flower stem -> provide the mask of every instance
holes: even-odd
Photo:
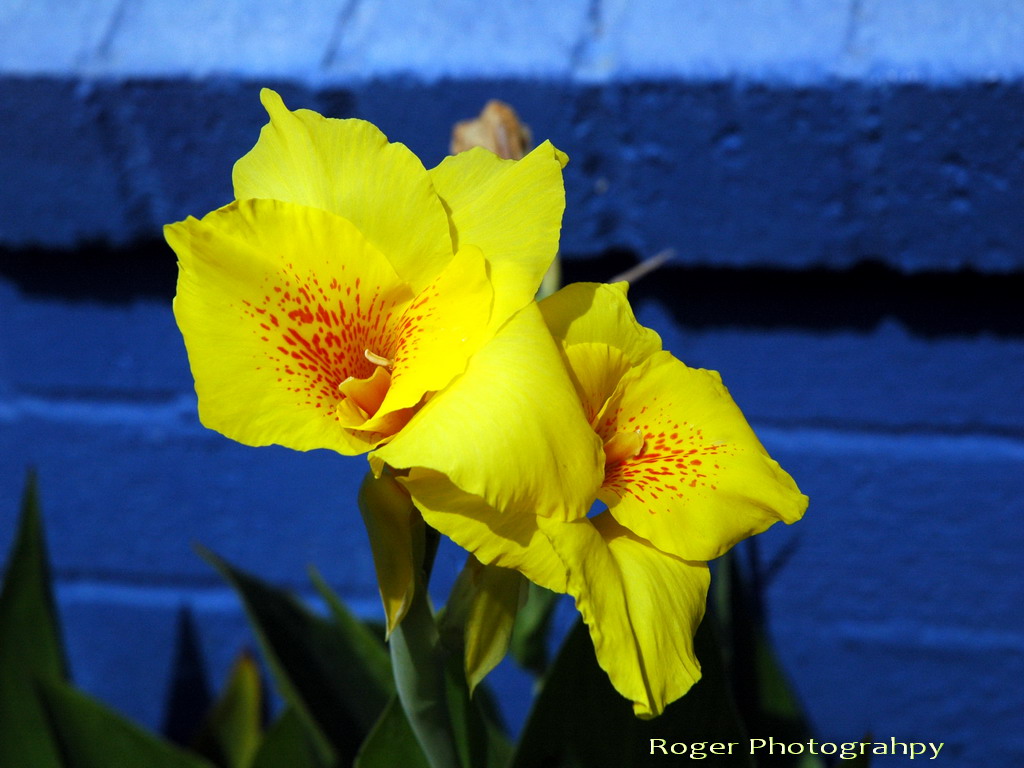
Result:
[[[426,588],[439,540],[439,533],[427,526],[422,571],[418,576],[412,601],[404,618],[391,634],[389,645],[398,696],[415,735],[432,768],[453,768],[461,764],[450,717],[446,691],[445,662],[438,631]]]

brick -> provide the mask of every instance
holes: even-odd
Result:
[[[144,201],[149,219],[149,235],[162,239],[162,225],[191,215],[199,217],[232,201],[231,170],[236,160],[252,148],[268,118],[259,101],[260,87],[276,87],[291,108],[306,107],[316,109],[318,105],[309,91],[270,78],[260,81],[215,79],[201,86],[178,80],[123,83],[107,82],[97,90],[97,98],[110,117],[111,127],[124,168],[125,178],[135,198]]]
[[[5,181],[0,190],[0,245],[20,247],[43,245],[52,248],[69,248],[81,243],[104,242],[118,244],[139,236],[150,222],[138,219],[138,208],[118,173],[117,157],[104,117],[89,89],[71,80],[0,77],[0,172]]]
[[[808,85],[742,81],[622,82],[603,89],[573,83],[483,79],[424,84],[397,79],[310,88],[258,77],[251,80],[219,79],[196,85],[181,81],[100,81],[80,91],[53,81],[7,84],[27,100],[27,114],[16,111],[6,127],[18,151],[5,157],[9,176],[27,179],[10,203],[11,219],[0,223],[0,243],[66,246],[84,239],[122,243],[140,236],[159,238],[162,224],[189,214],[200,215],[230,200],[230,167],[252,145],[265,118],[256,98],[260,84],[280,87],[289,105],[321,109],[331,115],[364,117],[378,123],[393,139],[407,142],[430,167],[444,157],[452,122],[476,113],[487,98],[500,95],[515,104],[540,138],[550,138],[573,158],[566,174],[568,204],[562,242],[564,254],[592,255],[613,246],[646,254],[672,246],[680,263],[721,266],[846,267],[872,259],[909,272],[971,268],[1006,273],[1022,264],[1020,218],[1014,215],[1024,194],[1024,162],[1015,127],[1024,92],[1017,81],[947,85],[825,81]],[[37,130],[51,112],[62,115],[53,130]],[[72,184],[70,167],[78,163],[84,183]],[[53,93],[45,107],[36,101],[36,93]],[[71,151],[75,161],[54,162]]]
[[[609,0],[601,4],[602,19],[588,75],[629,79],[683,77],[707,80],[734,77],[759,79],[816,80],[834,69],[842,56],[850,4],[809,5],[791,0],[772,0],[755,4],[734,0],[718,3],[680,4],[662,0],[639,2]]]
[[[794,477],[812,502],[804,519],[791,527],[777,526],[757,540],[765,564],[779,558],[780,568],[769,580],[767,594],[773,620],[791,616],[824,624],[893,624],[899,628],[920,627],[960,633],[968,646],[975,631],[980,652],[986,635],[1011,637],[1024,644],[1024,622],[1020,621],[1018,553],[1024,545],[1024,532],[1015,521],[1022,515],[1021,488],[1024,466],[1024,444],[1017,440],[975,436],[965,437],[836,433],[822,430],[782,431],[763,429],[759,433],[767,449]]]
[[[366,469],[365,459],[342,457],[324,450],[305,454],[281,448],[250,449],[199,427],[192,410],[152,406],[42,406],[42,413],[24,404],[0,411],[0,552],[7,549],[26,468],[33,465],[38,473],[55,571],[59,579],[81,574],[132,583],[212,583],[218,578],[191,548],[198,541],[243,568],[282,583],[304,582],[306,564],[317,563],[325,575],[353,596],[376,594],[367,538],[355,502],[355,491]]]
[[[0,48],[0,72],[22,75],[67,74],[84,69],[104,43],[115,20],[119,4],[116,0],[97,0],[68,2],[64,0],[12,0],[0,6],[0,38],[5,42]]]
[[[318,69],[328,54],[336,20],[346,4],[341,0],[290,0],[272,3],[254,3],[241,0],[185,0],[171,3],[164,0],[145,0],[124,5],[97,64],[100,73],[117,77],[129,72],[134,77],[180,77],[188,80],[213,76],[270,77],[274,79],[307,77]]]
[[[128,396],[137,400],[169,398],[190,394],[193,386],[184,346],[170,310],[170,295],[164,300],[141,300],[130,303],[104,302],[86,299],[70,301],[26,295],[0,281],[7,331],[0,342],[0,373],[11,388],[30,394],[72,398]],[[168,249],[159,256],[169,262],[173,260],[173,254]]]
[[[900,741],[946,742],[936,762],[956,768],[972,768],[979,765],[1017,765],[1024,757],[1024,742],[1019,735],[1020,693],[1006,681],[1021,679],[1024,669],[1021,646],[969,647],[943,639],[930,643],[875,628],[828,625],[791,617],[773,622],[777,650],[816,728],[817,740],[858,742],[868,734],[877,742]],[[905,755],[872,757],[871,766],[901,766],[909,764]]]
[[[785,432],[765,429],[759,432],[768,450],[791,472],[812,501],[805,519],[790,527],[777,526],[755,540],[769,619],[777,651],[821,740],[856,741],[868,733],[877,739],[944,741],[947,745],[942,756],[950,765],[1017,764],[1024,755],[1024,743],[1016,735],[1021,702],[1019,689],[1005,682],[1020,677],[1024,646],[1024,625],[1019,618],[1019,550],[1024,543],[1019,524],[1024,445],[1019,440],[832,433],[823,431]],[[879,758],[877,765],[903,765],[899,759]],[[984,727],[978,726],[978,713],[984,712]]]
[[[361,79],[403,76],[429,81],[444,77],[458,78],[509,77],[536,79],[566,77],[572,70],[573,52],[589,29],[589,2],[578,0],[553,5],[536,0],[515,4],[492,4],[482,11],[479,4],[469,0],[441,3],[436,0],[405,0],[400,11],[370,2],[358,2],[340,24],[337,46],[326,68],[331,79]]]
[[[776,279],[777,296],[768,283],[730,273],[706,286],[715,293],[702,293],[683,278],[669,283],[669,295],[659,288],[658,276],[639,283],[631,293],[640,321],[662,333],[664,346],[689,365],[718,370],[735,398],[752,422],[770,424],[830,425],[846,429],[1013,434],[1024,428],[1024,348],[1019,334],[967,331],[965,307],[976,306],[962,295],[945,303],[942,293],[931,297],[942,306],[928,310],[929,323],[943,322],[931,312],[948,313],[954,329],[959,319],[961,329],[938,335],[926,325],[914,328],[912,316],[902,321],[885,316],[903,305],[864,293],[839,291],[813,296],[815,281],[801,282],[787,290],[784,273]],[[786,324],[791,302],[803,302],[806,294],[805,325]],[[879,317],[853,305],[878,301]],[[770,332],[756,326],[760,322],[782,324]],[[830,316],[836,325],[827,328]]]
[[[1019,78],[1024,68],[1024,52],[1020,43],[1024,30],[1024,16],[1019,5],[1011,0],[988,0],[981,2],[966,0],[947,0],[941,3],[923,4],[901,0],[864,0],[851,9],[849,37],[850,68],[872,78],[887,79],[945,81],[964,79],[989,80],[1000,78]]]
[[[608,91],[601,103],[597,144],[607,156],[599,176],[605,180],[606,242],[648,255],[669,246],[676,250],[678,263],[712,264],[719,266],[761,264],[796,267],[825,262],[845,265],[853,260],[849,245],[852,212],[847,201],[848,170],[845,157],[849,138],[845,92],[828,88],[799,90],[700,81],[681,83],[636,82]],[[566,230],[563,246],[569,253],[578,248],[573,230]]]
[[[307,587],[306,567],[312,563],[349,598],[376,600],[377,590],[368,540],[356,502],[356,493],[368,466],[364,457],[344,457],[326,450],[303,453],[275,446],[252,449],[199,426],[192,400],[170,404],[59,403],[24,399],[0,403],[0,552],[7,552],[13,536],[20,495],[28,466],[37,472],[56,578],[96,578],[123,584],[216,584],[220,579],[192,548],[197,543],[269,581]],[[447,543],[438,554],[433,585],[439,597],[446,595],[462,566],[466,553]]]
[[[928,81],[873,92],[860,122],[863,135],[858,147],[861,169],[856,180],[860,230],[855,247],[860,255],[878,258],[907,270],[974,268],[992,272],[1008,272],[1023,266],[1019,245],[1024,239],[1024,222],[1019,215],[1024,187],[1024,146],[1017,132],[998,129],[1024,110],[1024,83],[1020,79],[937,85]]]

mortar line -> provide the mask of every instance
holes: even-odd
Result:
[[[361,0],[347,0],[343,4],[337,15],[324,55],[321,61],[320,68],[325,71],[335,64],[340,54],[342,41],[348,24],[354,16]]]

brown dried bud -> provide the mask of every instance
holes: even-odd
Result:
[[[455,154],[480,145],[503,158],[519,160],[532,148],[532,137],[529,127],[520,122],[515,110],[507,104],[497,100],[491,100],[486,105],[478,118],[458,122],[453,128],[450,152]]]

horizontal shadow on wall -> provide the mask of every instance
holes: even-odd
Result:
[[[1024,315],[1019,308],[1024,292],[1024,273],[984,274],[969,270],[905,274],[878,263],[865,263],[845,270],[811,269],[798,271],[768,268],[732,268],[667,266],[636,283],[631,290],[633,301],[656,300],[663,304],[681,326],[695,328],[731,327],[771,329],[790,328],[823,331],[870,330],[886,318],[896,319],[911,331],[925,337],[987,333],[997,336],[1024,337]],[[162,241],[150,241],[126,248],[88,246],[74,251],[0,250],[0,277],[12,282],[28,295],[49,299],[121,303],[142,299],[170,302],[175,290],[176,266],[174,255]],[[564,281],[606,280],[636,264],[636,253],[614,248],[592,258],[567,257],[563,267]]]
[[[0,250],[0,278],[10,280],[28,295],[42,298],[111,303],[121,303],[139,299],[171,299],[174,295],[177,269],[175,255],[163,241],[147,241],[123,248],[113,248],[103,245],[86,245],[71,251],[52,251],[40,249]]]
[[[826,331],[849,330],[869,331],[887,318],[896,319],[910,331],[924,337],[987,334],[1004,337],[1024,337],[1024,313],[1020,309],[1024,288],[1024,273],[984,274],[971,270],[906,274],[876,262],[867,262],[849,269],[808,269],[800,271],[760,267],[734,268],[666,266],[638,281],[629,291],[632,301],[658,300],[681,326],[692,328],[726,327],[772,329],[788,328]],[[629,251],[611,250],[596,258],[566,260],[563,269],[564,281],[607,280],[637,264],[637,256]]]

